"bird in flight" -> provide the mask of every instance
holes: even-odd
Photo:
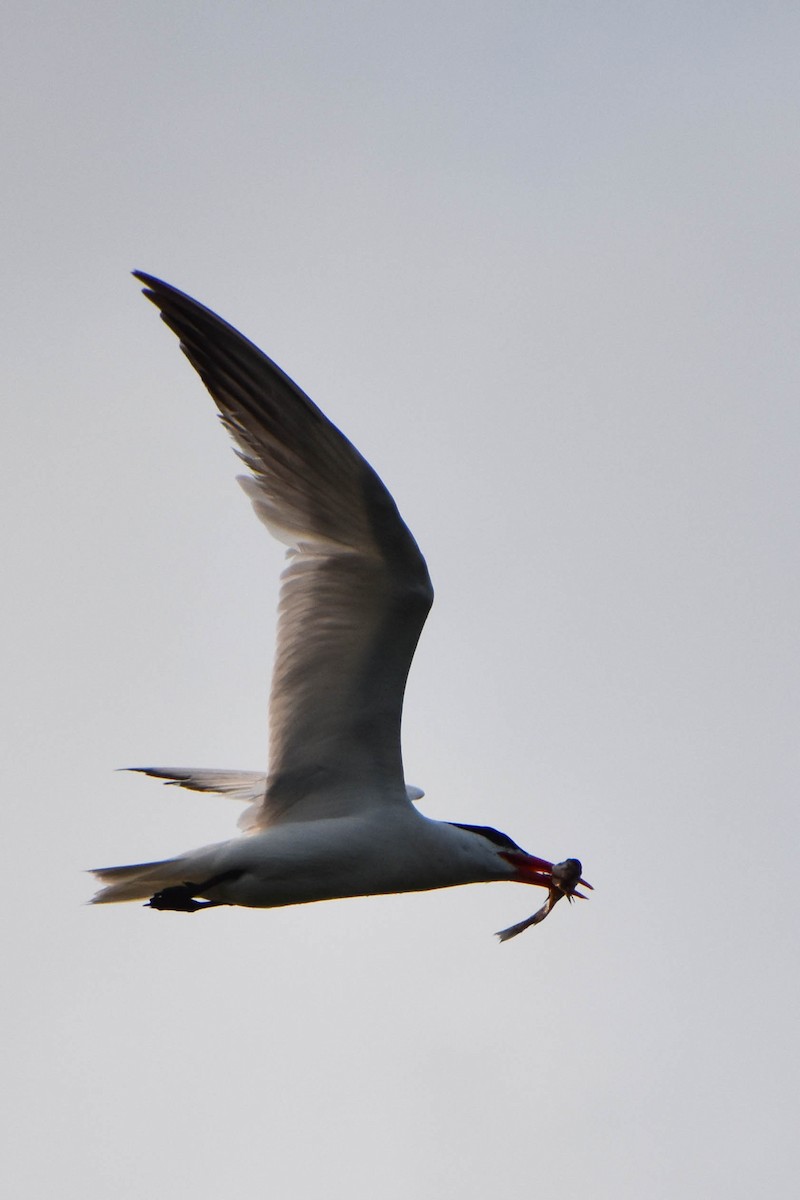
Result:
[[[424,793],[405,784],[401,751],[401,715],[407,673],[434,595],[425,560],[384,484],[358,451],[284,372],[244,336],[204,306],[154,276],[134,272],[208,390],[249,474],[238,479],[260,520],[288,549],[280,590],[277,646],[270,700],[269,773],[166,767],[133,768],[177,787],[225,795],[248,804],[238,823],[246,835],[159,861],[93,870],[102,887],[93,904],[145,899],[150,908],[191,913],[223,905],[267,908],[345,897],[423,891],[479,882],[514,881],[546,888],[547,900],[532,917],[497,934],[504,941],[543,919],[561,897],[580,896],[582,864],[574,857],[557,864],[527,853],[508,836],[492,828],[429,819],[414,806]]]

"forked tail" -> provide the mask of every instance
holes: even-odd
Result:
[[[153,894],[167,887],[184,883],[187,869],[181,858],[157,862],[136,864],[94,869],[90,872],[104,885],[89,903],[100,904],[149,899]]]

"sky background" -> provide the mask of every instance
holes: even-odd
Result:
[[[794,878],[798,847],[798,420],[800,8],[788,3],[239,2],[25,3],[7,7],[3,39],[2,545],[3,1019],[4,1191],[17,1200],[261,1195],[332,1200],[476,1200],[503,1194],[621,1200],[793,1196],[798,1170],[800,960]],[[162,857],[232,835],[237,807],[113,770],[143,763],[264,768],[268,678],[281,556],[232,480],[238,467],[203,388],[127,272],[154,272],[205,302],[266,349],[345,431],[382,475],[427,557],[438,596],[410,677],[403,736],[407,780],[425,788],[428,816],[497,826],[537,855],[581,858],[595,895],[502,947],[491,934],[531,914],[542,894],[506,884],[263,912],[222,909],[193,917],[126,906],[90,909],[88,867]]]

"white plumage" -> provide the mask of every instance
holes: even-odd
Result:
[[[269,358],[212,312],[165,283],[136,272],[209,391],[251,474],[239,479],[261,521],[289,548],[280,593],[277,649],[270,695],[270,773],[200,769],[139,768],[176,786],[226,795],[249,804],[239,823],[248,835],[159,862],[98,869],[94,873],[104,885],[94,903],[149,898],[150,907],[191,912],[221,904],[268,907],[349,896],[422,890],[503,879],[546,886],[549,900],[534,918],[499,935],[506,938],[546,915],[561,895],[575,896],[582,868],[574,858],[557,865],[530,855],[497,830],[430,820],[412,806],[424,793],[404,783],[400,736],[402,704],[408,670],[434,595],[425,562],[385,486],[357,451],[308,398]]]

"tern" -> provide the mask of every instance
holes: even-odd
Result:
[[[428,819],[414,806],[424,792],[405,784],[401,750],[401,715],[408,670],[434,595],[426,563],[386,487],[360,453],[276,363],[212,311],[158,278],[136,271],[136,276],[209,392],[249,474],[238,479],[260,520],[289,550],[281,579],[277,644],[270,698],[269,773],[166,767],[131,768],[177,787],[229,796],[248,805],[238,822],[245,835],[158,861],[93,870],[102,887],[92,903],[143,900],[154,910],[192,913],[221,905],[267,908],[348,897],[424,891],[480,882],[514,881],[547,889],[547,900],[532,917],[497,934],[504,941],[543,919],[560,898],[580,896],[582,864],[573,857],[556,864],[528,853],[495,828]]]

